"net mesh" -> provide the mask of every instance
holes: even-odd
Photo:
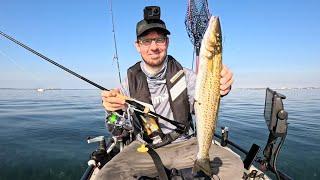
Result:
[[[205,32],[211,15],[209,11],[207,0],[188,0],[188,4],[187,11],[185,19],[185,24],[188,35],[192,43],[196,49],[200,48],[202,38]]]

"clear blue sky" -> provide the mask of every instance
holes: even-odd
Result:
[[[241,1],[209,0],[209,7],[212,14],[220,16],[224,40],[224,63],[231,68],[235,75],[235,82],[234,87],[296,87],[315,86],[320,87],[320,10],[320,1],[316,0],[296,1],[298,0],[266,1],[245,0]],[[30,0],[26,1],[10,0],[1,0],[0,11],[0,30],[12,36],[52,59],[107,88],[113,88],[118,82],[116,64],[112,62],[114,53],[112,28],[109,1],[105,0],[56,0],[52,1]],[[162,18],[171,32],[169,52],[185,66],[191,68],[193,47],[187,35],[184,24],[187,0],[172,1],[168,0],[113,0],[113,7],[121,73],[124,78],[128,67],[141,58],[134,48],[136,22],[142,19],[144,6],[151,5],[161,6]],[[0,36],[0,88],[9,87],[35,88],[39,87],[50,88],[93,88],[84,82],[75,78]]]

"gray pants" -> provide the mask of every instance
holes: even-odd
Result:
[[[97,175],[97,179],[136,179],[137,177],[144,176],[155,177],[157,173],[153,160],[147,152],[143,153],[137,151],[137,148],[140,147],[141,143],[137,141],[133,141],[129,146],[125,147],[123,151],[117,155],[102,168]],[[156,149],[156,151],[159,155],[164,165],[169,169],[174,168],[179,169],[192,168],[196,157],[198,147],[196,138],[192,138],[182,142],[172,144]],[[239,156],[213,143],[210,149],[211,168],[212,166],[214,174],[214,179],[231,180],[237,180],[242,179],[243,173],[243,164]]]

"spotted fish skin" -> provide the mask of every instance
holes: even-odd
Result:
[[[222,66],[222,38],[220,22],[218,16],[211,16],[208,27],[203,37],[200,50],[199,59],[200,57],[196,83],[195,96],[195,102],[194,106],[195,108],[198,148],[197,158],[194,165],[193,171],[196,172],[201,171],[210,177],[212,174],[212,170],[210,166],[209,150],[212,143],[213,136],[215,131],[218,114],[219,107],[220,103],[220,82]]]

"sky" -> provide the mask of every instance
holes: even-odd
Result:
[[[274,0],[265,1],[249,0],[236,1],[218,0],[208,0],[209,8],[212,15],[220,16],[223,36],[223,61],[234,73],[234,88],[260,88],[269,87],[273,88],[288,87],[320,87],[320,10],[320,0],[284,0],[280,1]],[[110,89],[116,87],[119,81],[116,63],[112,60],[115,54],[110,6],[110,0],[54,0],[49,1],[35,0],[22,1],[16,0],[1,0],[0,11],[0,30],[55,61],[106,88]],[[143,18],[143,10],[145,6],[156,5],[161,7],[161,16],[171,33],[168,54],[173,55],[184,67],[192,68],[193,46],[187,34],[184,22],[188,0],[113,0],[112,5],[115,24],[114,23],[121,76],[125,78],[127,69],[141,59],[134,46],[136,23]],[[61,70],[27,51],[19,46],[0,36],[0,88],[96,88],[83,81]]]

